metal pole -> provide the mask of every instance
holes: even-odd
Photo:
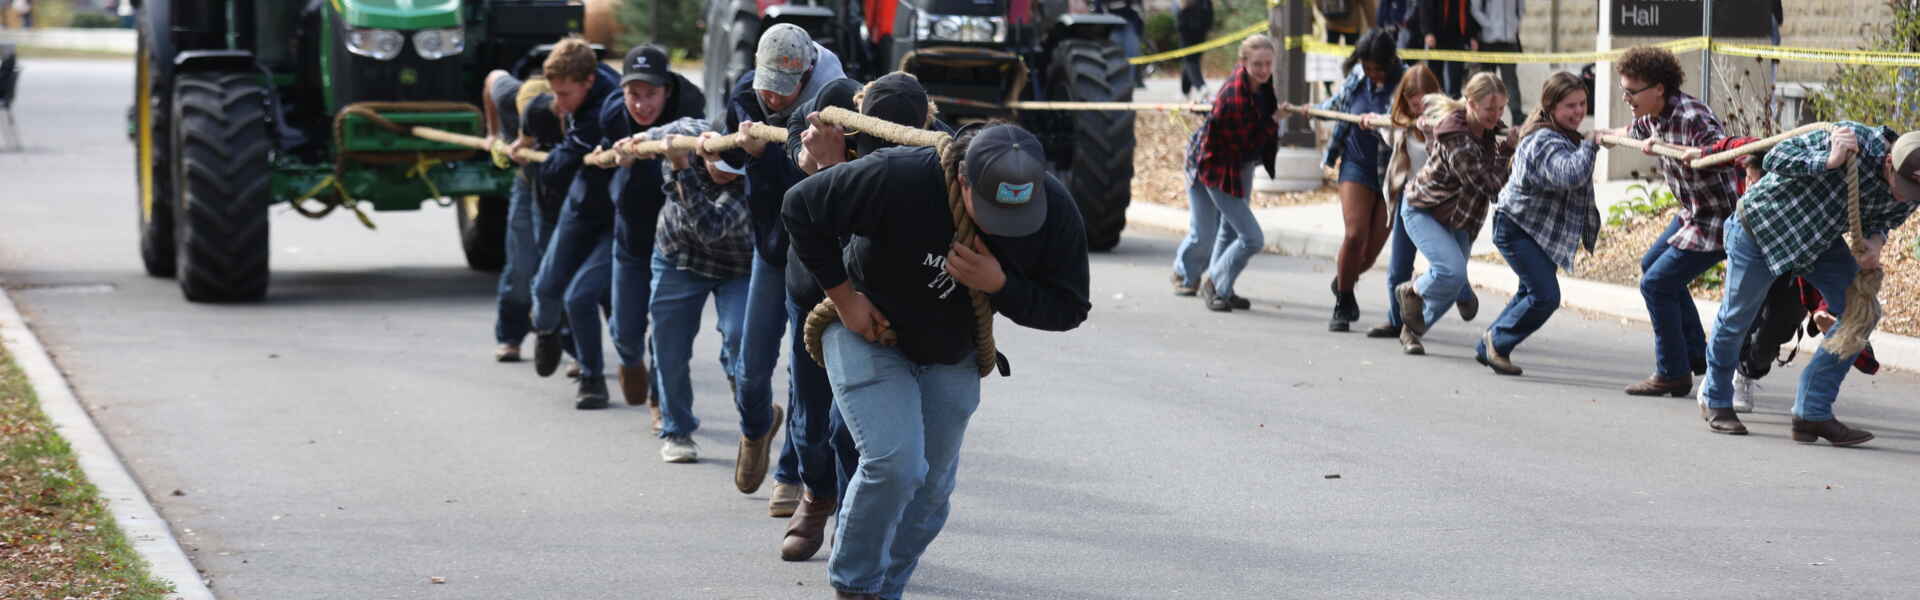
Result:
[[[1702,34],[1709,41],[1709,47],[1701,50],[1701,73],[1700,99],[1703,104],[1711,106],[1712,84],[1712,54],[1710,45],[1712,36],[1714,0],[1705,0],[1703,8],[1703,29]]]
[[[1553,0],[1551,4],[1550,21],[1550,52],[1557,53],[1560,51],[1560,42],[1559,44],[1560,30],[1559,24],[1560,18],[1561,0]]]

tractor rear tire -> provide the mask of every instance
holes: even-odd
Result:
[[[710,23],[725,23],[721,26],[709,28],[705,48],[707,55],[704,77],[710,114],[720,114],[727,105],[732,88],[743,74],[755,68],[755,56],[761,32],[761,22],[757,13],[737,8],[734,2],[716,0],[708,16]]]
[[[460,234],[461,244],[468,266],[473,270],[485,272],[499,272],[505,264],[505,242],[508,212],[508,198],[497,196],[466,196],[455,201],[456,219]]]
[[[1065,118],[1072,126],[1070,153],[1066,182],[1081,212],[1085,225],[1089,250],[1110,251],[1119,243],[1131,197],[1131,183],[1134,173],[1135,113],[1128,111],[1070,111]],[[1081,102],[1131,102],[1134,88],[1132,70],[1121,47],[1108,41],[1066,40],[1058,45],[1050,61],[1048,83],[1051,99]]]
[[[137,43],[135,90],[132,116],[136,191],[135,203],[141,258],[146,272],[152,277],[171,278],[176,274],[176,250],[174,238],[172,167],[169,159],[171,146],[168,125],[170,118],[170,92],[156,77],[158,59],[152,55],[143,28]]]
[[[179,284],[185,297],[192,302],[256,302],[265,296],[269,281],[268,207],[271,201],[267,92],[257,72],[179,72],[173,86],[174,157],[178,157],[174,175],[178,197],[175,235]]]

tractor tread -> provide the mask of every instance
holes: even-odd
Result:
[[[180,161],[176,169],[178,199],[176,242],[179,283],[186,298],[196,302],[258,301],[264,297],[269,283],[269,228],[267,208],[271,200],[271,171],[268,159],[272,146],[267,130],[266,91],[255,73],[183,73],[176,79],[174,90],[175,135]]]

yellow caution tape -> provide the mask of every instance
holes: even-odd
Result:
[[[1712,52],[1726,55],[1799,62],[1811,62],[1839,64],[1916,67],[1920,67],[1920,54],[1894,52],[1757,45],[1712,42]]]
[[[1146,64],[1179,58],[1225,46],[1239,41],[1269,28],[1269,23],[1259,22],[1248,26],[1231,34],[1192,46],[1165,52],[1132,58],[1127,61],[1135,65]]]
[[[1622,48],[1608,51],[1548,53],[1492,52],[1449,50],[1401,50],[1398,54],[1402,59],[1511,64],[1542,63],[1577,63],[1607,61],[1616,59],[1627,50]],[[1352,46],[1330,44],[1313,38],[1301,39],[1306,53],[1346,58],[1353,50]],[[1672,40],[1653,45],[1676,53],[1702,50],[1710,46],[1709,41],[1704,36]],[[1289,49],[1297,45],[1289,39]]]

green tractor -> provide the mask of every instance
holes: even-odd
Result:
[[[561,0],[148,0],[141,2],[134,98],[130,127],[135,146],[141,257],[149,275],[177,278],[187,300],[199,302],[254,301],[264,297],[269,283],[268,208],[284,201],[305,216],[318,217],[342,208],[369,224],[365,211],[419,210],[428,202],[453,203],[469,267],[496,271],[503,262],[504,221],[513,172],[494,167],[487,153],[410,136],[409,127],[427,127],[470,136],[485,136],[483,115],[475,104],[488,71],[507,68],[522,76],[538,66],[542,51],[563,36],[582,30],[583,7]]]

